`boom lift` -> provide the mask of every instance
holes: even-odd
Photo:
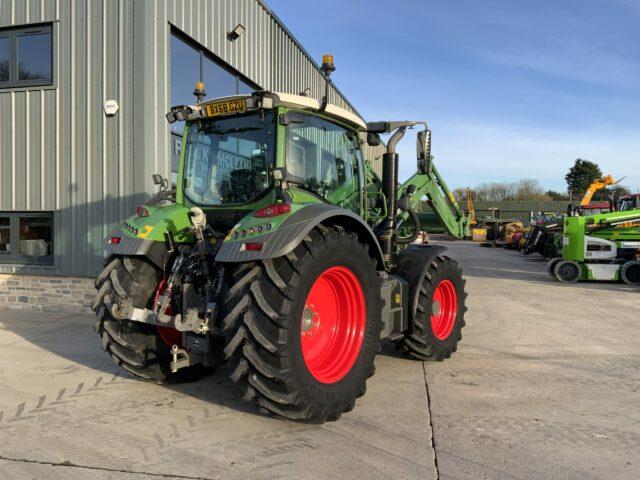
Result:
[[[640,285],[640,209],[619,212],[582,216],[565,217],[562,238],[562,257],[552,259],[548,265],[549,275],[562,282],[576,282],[580,280],[591,280],[610,281],[623,280],[626,284]]]
[[[112,360],[136,377],[159,382],[175,382],[198,377],[223,362],[230,363],[230,379],[239,385],[244,399],[255,403],[262,411],[292,419],[321,421],[334,420],[354,407],[356,398],[364,394],[382,338],[390,340],[410,357],[421,360],[450,358],[462,336],[466,296],[461,269],[442,246],[412,244],[421,228],[413,207],[425,194],[451,235],[463,237],[469,226],[434,165],[430,153],[430,132],[424,122],[410,121],[365,123],[358,115],[328,103],[329,74],[334,70],[332,57],[325,56],[322,68],[327,82],[324,99],[265,91],[202,102],[205,85],[197,85],[198,104],[173,107],[167,116],[169,122],[186,120],[176,190],[164,192],[119,225],[107,238],[105,268],[96,280],[97,294],[93,307],[98,316],[95,328]],[[417,136],[417,173],[399,187],[396,146],[408,128],[423,127]],[[380,134],[391,134],[384,154],[382,179],[364,164],[360,139],[366,133],[370,144],[378,144]],[[409,236],[398,235],[400,224],[413,222]],[[155,183],[166,184],[159,175]]]

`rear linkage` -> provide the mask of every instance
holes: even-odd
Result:
[[[172,360],[170,366],[172,372],[197,363],[211,364],[216,362],[205,360],[206,355],[212,353],[211,338],[208,334],[221,337],[221,331],[213,325],[212,320],[218,315],[224,281],[224,267],[211,265],[221,242],[217,241],[212,245],[206,238],[222,239],[225,235],[214,231],[207,225],[205,213],[199,207],[193,207],[190,212],[192,226],[187,228],[196,240],[195,245],[183,244],[176,246],[171,232],[165,232],[165,241],[167,249],[167,258],[174,258],[168,274],[160,283],[156,292],[152,308],[136,308],[129,297],[119,304],[112,304],[109,298],[105,298],[105,305],[116,320],[128,320],[163,327],[173,328],[183,334],[183,338],[189,346],[189,351],[174,344],[171,348]],[[171,303],[178,297],[175,292],[181,293],[182,313],[174,313]]]

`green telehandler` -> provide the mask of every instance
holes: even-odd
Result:
[[[153,176],[161,191],[107,236],[105,268],[96,279],[97,294],[93,307],[98,317],[95,327],[103,347],[117,364],[138,378],[159,382],[193,380],[228,362],[231,380],[240,386],[244,400],[255,402],[262,412],[293,419],[320,422],[336,419],[354,407],[356,398],[363,395],[382,339],[388,339],[411,358],[442,360],[450,357],[457,347],[465,321],[465,281],[460,268],[443,246],[418,244],[421,227],[413,208],[426,195],[451,235],[461,238],[469,233],[469,222],[438,174],[430,154],[430,132],[424,122],[407,121],[365,123],[358,115],[326,102],[333,62],[330,56],[322,59],[327,91],[321,102],[310,97],[263,91],[204,102],[204,84],[196,85],[196,105],[173,107],[167,115],[168,122],[186,121],[176,187],[171,189],[160,175]],[[409,128],[423,127],[417,136],[417,173],[399,186],[397,144]],[[383,157],[383,173],[380,179],[363,159],[360,140],[365,134],[370,145],[380,145],[380,135],[390,134]],[[397,235],[400,225],[407,234]]]

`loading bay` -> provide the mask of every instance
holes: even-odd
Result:
[[[639,289],[618,284],[560,284],[548,278],[543,258],[500,249],[483,249],[468,241],[445,242],[451,255],[461,263],[467,282],[469,312],[458,352],[445,363],[428,363],[406,360],[387,345],[376,361],[377,370],[355,410],[335,422],[317,426],[264,417],[240,400],[225,368],[196,383],[168,386],[140,382],[126,376],[100,351],[91,316],[0,311],[0,479],[125,479],[178,478],[191,479],[529,479],[560,478],[567,479],[638,478],[640,470],[640,380]]]

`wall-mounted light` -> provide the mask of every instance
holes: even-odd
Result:
[[[233,41],[240,37],[243,33],[245,33],[246,29],[242,24],[238,24],[234,29],[230,31],[227,35],[228,40]]]

